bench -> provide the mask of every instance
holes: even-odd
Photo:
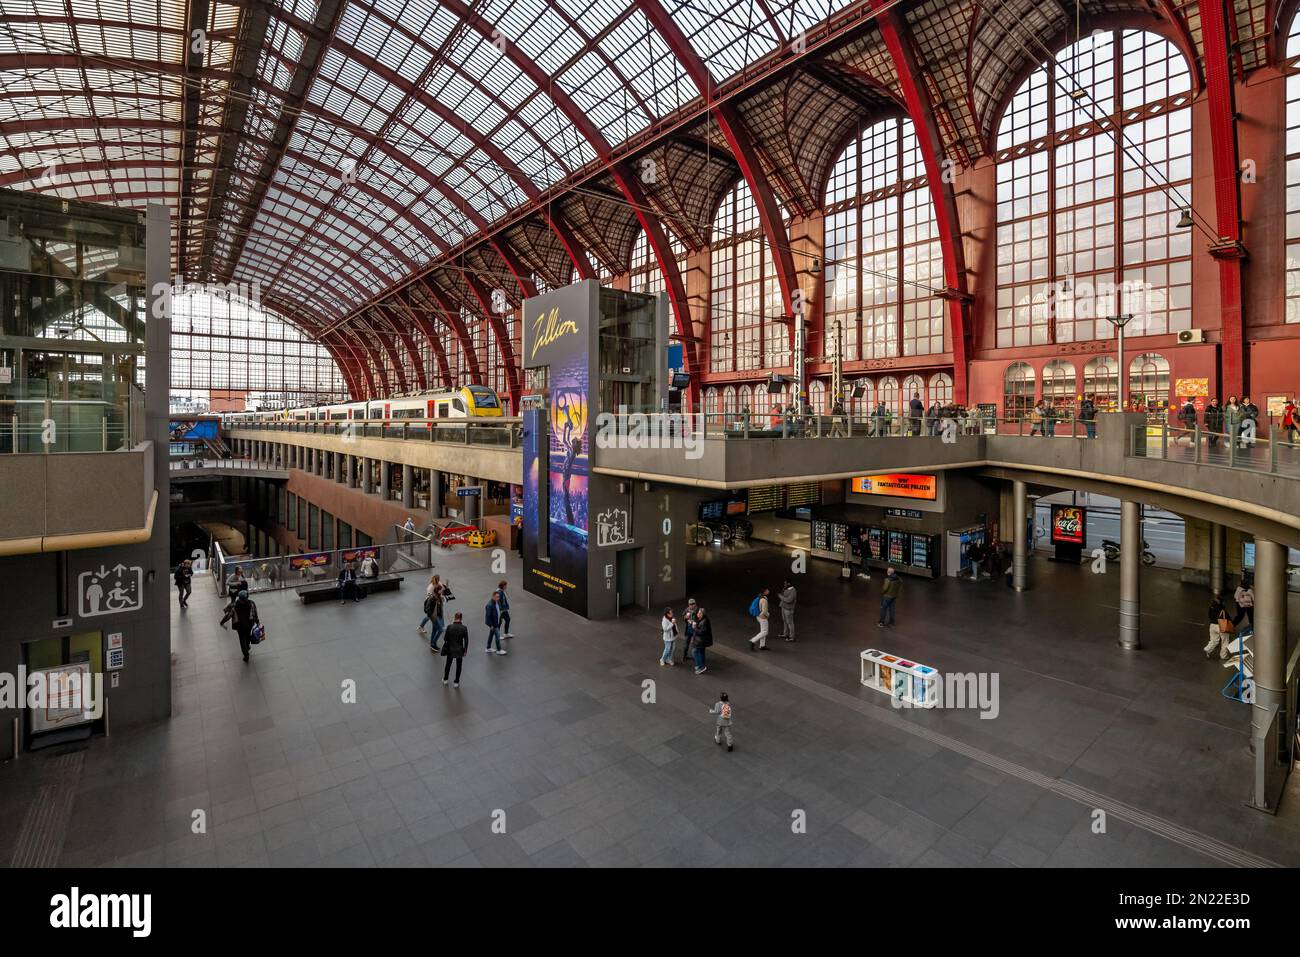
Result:
[[[338,580],[329,580],[298,587],[295,592],[304,604],[327,600],[341,600],[341,592]],[[387,572],[374,578],[358,578],[357,585],[361,597],[381,591],[399,591],[403,576]]]

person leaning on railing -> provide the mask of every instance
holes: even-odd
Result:
[[[1095,426],[1096,408],[1092,396],[1085,396],[1078,407],[1077,418],[1084,423],[1086,438],[1091,439],[1095,439]]]

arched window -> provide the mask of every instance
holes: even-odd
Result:
[[[853,387],[861,387],[862,393],[859,397],[852,399],[850,411],[853,416],[869,416],[875,409],[875,388],[872,379],[863,378],[853,383]]]
[[[810,382],[809,393],[809,402],[814,414],[824,414],[830,412],[830,407],[827,401],[828,390],[825,382],[819,379],[815,379]]]
[[[726,413],[733,414],[738,411],[736,392],[735,388],[731,386],[726,386],[723,392],[723,409]]]
[[[1050,407],[1060,410],[1071,411],[1076,407],[1076,370],[1072,363],[1064,359],[1054,359],[1047,363],[1043,371],[1042,395]]]
[[[953,381],[951,376],[946,373],[937,373],[931,377],[929,384],[929,392],[931,400],[938,402],[942,407],[953,403]]]
[[[1131,336],[1159,334],[1191,328],[1191,232],[1177,227],[1182,210],[1191,206],[1191,79],[1186,61],[1171,43],[1152,33],[1133,30],[1098,32],[1064,49],[1036,71],[1017,90],[999,126],[997,145],[998,298],[997,347],[1110,338],[1114,332],[1106,316],[1126,312],[1135,316],[1125,332]],[[1095,131],[1101,118],[1111,120],[1104,132]]]
[[[877,401],[884,406],[887,411],[892,412],[896,417],[900,412],[900,390],[898,380],[890,375],[879,379],[877,391]]]
[[[651,251],[646,234],[642,229],[638,234],[632,249],[630,268],[630,289],[635,292],[656,293],[665,291],[666,283],[657,259]],[[668,239],[670,248],[677,262],[684,288],[687,282],[687,272],[683,266],[687,251],[671,229],[664,227],[664,231]]]
[[[600,259],[599,259],[588,249],[586,256],[595,273],[598,280],[602,285],[607,285],[613,278],[611,272]]]
[[[1025,362],[1016,362],[1009,365],[1004,373],[1003,414],[1006,419],[1015,419],[1026,415],[1035,403],[1035,374],[1032,366]]]
[[[844,359],[851,360],[942,353],[948,348],[942,301],[934,295],[943,287],[943,265],[933,205],[912,123],[906,119],[890,119],[872,125],[839,156],[826,191],[826,321],[840,319],[844,332]]]
[[[746,183],[742,180],[729,190],[718,209],[712,232],[710,371],[721,372],[779,368],[790,364],[789,324],[781,320],[787,315],[772,257],[762,230],[757,208]]]
[[[1129,393],[1132,401],[1144,409],[1160,411],[1167,407],[1170,399],[1170,366],[1168,360],[1158,353],[1145,353],[1135,357],[1130,364]]]
[[[711,386],[705,390],[704,397],[704,402],[705,412],[709,414],[716,414],[722,412],[721,399],[718,389]]]
[[[1092,398],[1097,411],[1116,411],[1118,397],[1118,379],[1116,358],[1112,356],[1099,356],[1088,360],[1084,367],[1084,377],[1083,394]]]
[[[910,401],[914,395],[918,395],[924,407],[929,407],[924,382],[920,376],[914,374],[908,376],[903,383],[903,393],[901,399],[901,411],[906,412],[910,407]]]
[[[1286,133],[1285,146],[1287,176],[1286,225],[1285,322],[1290,323],[1300,322],[1300,100],[1300,69],[1291,65],[1300,54],[1300,15],[1293,20],[1286,48],[1286,60],[1289,72],[1286,81]]]

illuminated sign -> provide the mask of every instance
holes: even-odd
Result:
[[[1072,505],[1054,505],[1052,508],[1050,541],[1054,544],[1067,544],[1084,546],[1086,533],[1086,508]]]
[[[936,500],[937,478],[933,475],[898,473],[854,477],[850,481],[850,491],[857,494],[877,495],[932,500]]]

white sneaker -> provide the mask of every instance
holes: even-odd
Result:
[[[502,637],[505,639],[513,639],[515,636],[512,634],[506,634]]]
[[[443,680],[442,678],[442,683],[445,687],[448,683],[448,679],[444,678]]]
[[[494,653],[492,648],[488,647],[489,648],[485,648],[485,653],[489,654],[493,654]]]
[[[496,651],[497,656],[504,656],[508,653],[503,649],[501,650]]]

